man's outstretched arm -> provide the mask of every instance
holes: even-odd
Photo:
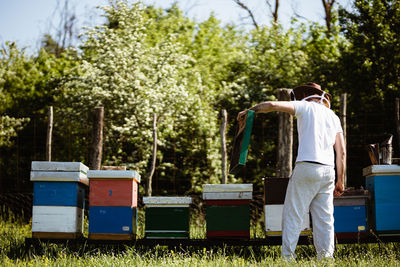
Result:
[[[295,114],[295,109],[293,103],[289,101],[266,101],[268,102],[263,102],[256,105],[250,108],[250,110],[252,110],[256,113],[266,113],[270,112],[275,111],[285,112],[290,114],[293,115]],[[239,112],[237,118],[239,120],[246,114],[247,110]]]

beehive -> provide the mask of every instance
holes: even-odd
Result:
[[[140,176],[136,171],[118,170],[89,170],[88,175],[90,182],[89,205],[89,239],[101,239],[118,240],[123,239],[127,240],[136,237],[137,216],[138,184],[140,181]]]
[[[31,169],[31,180],[34,184],[33,188],[32,236],[36,238],[76,238],[82,236],[83,232],[83,225],[85,202],[85,193],[87,189],[88,182],[87,175],[88,167],[81,163],[77,162],[43,162],[33,161]]]
[[[145,205],[145,237],[150,239],[165,238],[189,238],[189,222],[190,218],[189,213],[189,207],[192,202],[192,197],[144,197],[143,202]]]
[[[137,226],[137,209],[133,207],[125,206],[126,207],[106,206],[89,206],[89,239],[112,240],[128,240],[132,239],[136,236]]]
[[[206,209],[206,234],[207,238],[241,238],[246,239],[250,238],[250,202],[252,198],[252,194],[253,188],[252,184],[205,184],[203,187],[203,198]]]
[[[289,178],[264,178],[264,209],[265,227],[266,235],[271,236],[282,236],[282,219],[283,207]],[[303,221],[301,235],[307,235],[311,234],[310,219],[310,215],[308,211],[304,216]]]
[[[338,239],[348,239],[363,238],[367,236],[367,211],[368,191],[364,190],[358,190],[360,191],[346,192],[344,196],[334,198],[334,224],[335,234]]]
[[[399,192],[400,184],[400,165],[372,165],[363,169],[363,174],[366,178],[366,188],[371,194],[371,201],[370,210],[368,216],[368,220],[370,229],[374,230],[381,235],[390,234],[388,235],[396,234],[400,234],[400,196]]]

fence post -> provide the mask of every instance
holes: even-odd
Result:
[[[340,118],[342,126],[344,139],[346,151],[347,151],[347,123],[346,119],[347,107],[347,93],[342,93],[340,99]],[[347,170],[344,175],[344,185],[346,188],[347,184]]]
[[[91,162],[90,166],[92,170],[99,170],[101,166],[102,155],[103,143],[103,134],[104,112],[104,107],[97,107],[95,108],[94,117],[93,132],[92,141],[92,145]]]
[[[221,113],[222,117],[221,127],[220,128],[221,144],[222,164],[222,184],[226,184],[227,182],[227,160],[226,141],[226,136],[227,116],[227,112],[224,108]]]
[[[51,155],[52,145],[52,139],[53,121],[53,106],[51,106],[49,107],[48,118],[48,126],[47,130],[46,147],[46,161],[51,161],[52,159]]]
[[[279,136],[277,154],[277,171],[276,176],[282,178],[289,177],[292,171],[293,145],[293,118],[290,114],[279,112],[279,121],[278,134]],[[279,101],[290,101],[290,89],[278,89],[277,92]]]

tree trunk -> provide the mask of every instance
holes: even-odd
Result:
[[[323,8],[324,6],[325,16],[325,20],[328,34],[330,34],[331,30],[332,18],[332,9],[335,2],[335,0],[322,0]]]
[[[277,23],[278,21],[278,16],[279,4],[279,0],[275,0],[275,7],[273,12],[272,13],[274,22]]]
[[[53,121],[53,106],[49,106],[48,121],[47,135],[46,142],[46,161],[50,161],[52,160],[51,156],[52,144],[52,139]]]
[[[156,164],[157,146],[157,139],[158,141],[157,134],[157,115],[155,112],[153,115],[153,146],[152,157],[152,161],[149,173],[148,172],[147,183],[147,196],[151,196],[152,194],[152,178],[155,171]]]
[[[227,182],[227,160],[226,141],[226,136],[227,116],[227,112],[224,108],[221,113],[222,115],[222,120],[220,129],[221,143],[222,164],[222,184],[226,184]]]
[[[340,102],[340,118],[342,126],[344,139],[345,145],[346,151],[347,149],[347,124],[346,120],[347,106],[347,95],[348,94],[344,93],[341,95]],[[347,184],[347,174],[345,171],[344,178],[344,185],[346,188]]]
[[[102,157],[103,143],[103,135],[104,113],[104,107],[96,107],[95,110],[94,114],[93,135],[92,145],[91,162],[90,166],[92,170],[100,170]]]
[[[292,171],[293,145],[293,118],[290,114],[281,112],[278,114],[279,118],[279,127],[278,131],[279,137],[278,144],[277,167],[277,177],[290,177]],[[290,89],[278,89],[278,101],[290,101]]]

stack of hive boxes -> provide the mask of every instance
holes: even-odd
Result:
[[[283,208],[287,187],[288,186],[289,178],[264,178],[264,204],[265,226],[266,234],[269,236],[278,236],[282,235],[282,216]],[[311,234],[310,221],[310,216],[308,211],[303,218],[302,230],[301,235],[307,235]]]
[[[242,238],[246,239],[250,238],[250,202],[252,198],[253,184],[205,184],[203,187],[203,197],[206,207],[206,232],[207,238]]]
[[[30,179],[34,184],[34,188],[32,226],[32,237],[37,238],[64,238],[68,239],[80,237],[83,233],[83,225],[85,202],[85,194],[88,183],[87,173],[88,167],[79,162],[56,162],[32,161]]]
[[[190,221],[189,212],[189,207],[192,202],[192,197],[144,197],[143,200],[146,209],[145,218],[145,237],[150,239],[165,238],[177,239],[181,238],[185,239],[189,238],[189,226],[190,228],[189,219]]]
[[[88,177],[90,181],[89,206],[89,239],[120,240],[128,240],[132,239],[136,236],[137,220],[138,184],[140,181],[140,176],[136,171],[118,170],[89,170]]]
[[[400,196],[399,192],[400,184],[400,165],[372,165],[363,169],[363,174],[366,178],[366,188],[371,194],[371,203],[368,215],[369,228],[376,231],[378,234],[382,235],[389,234],[387,235],[400,234]]]

